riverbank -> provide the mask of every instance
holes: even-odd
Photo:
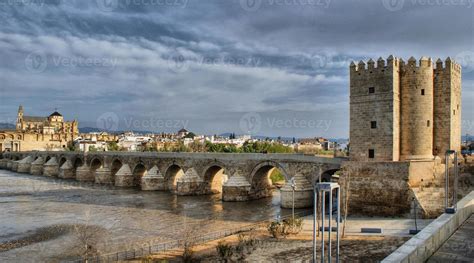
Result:
[[[219,262],[220,258],[216,249],[219,243],[231,246],[235,249],[239,244],[239,236],[255,240],[254,245],[249,249],[245,249],[245,253],[234,252],[230,259],[235,262],[303,262],[311,260],[312,250],[312,216],[304,217],[302,231],[296,235],[291,235],[283,239],[275,239],[268,232],[265,226],[259,227],[252,231],[248,231],[193,246],[193,262]],[[374,218],[354,217],[347,220],[345,237],[341,239],[340,250],[341,260],[349,262],[378,262],[395,250],[410,238],[409,230],[415,227],[414,220],[402,218]],[[176,249],[146,257],[130,262],[160,262],[164,260],[168,262],[182,262],[183,249]],[[379,234],[371,234],[361,233],[361,228],[380,228],[383,232]],[[433,220],[417,220],[418,228],[422,229]]]

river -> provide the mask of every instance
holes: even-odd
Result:
[[[0,247],[0,262],[45,262],[60,261],[75,254],[81,242],[77,237],[77,232],[71,231],[38,240],[39,230],[44,230],[52,226],[92,226],[100,228],[100,237],[94,237],[95,246],[102,253],[130,247],[146,241],[169,241],[183,238],[187,235],[208,233],[239,226],[291,213],[291,209],[281,209],[279,191],[275,189],[273,197],[247,202],[222,202],[219,195],[205,196],[177,196],[167,192],[148,192],[104,186],[67,180],[20,174],[0,169],[0,243],[4,247]],[[9,249],[6,243],[12,244],[17,248]]]

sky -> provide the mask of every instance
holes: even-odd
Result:
[[[349,131],[349,63],[353,60],[386,58],[390,55],[403,58],[429,56],[433,59],[451,57],[463,65],[463,134],[474,132],[474,0],[370,0],[363,1],[341,0],[89,0],[0,0],[0,122],[14,122],[19,104],[24,105],[25,115],[47,116],[56,109],[68,119],[77,119],[82,127],[96,127],[107,130],[143,130],[159,132],[175,132],[183,127],[198,134],[219,134],[228,132],[266,136],[347,138]]]

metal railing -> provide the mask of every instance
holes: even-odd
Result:
[[[197,244],[211,241],[232,235],[252,230],[267,224],[273,219],[266,220],[243,226],[223,230],[209,233],[193,237],[189,239],[182,239],[164,242],[162,242],[128,250],[102,254],[97,256],[85,258],[79,258],[71,260],[65,261],[71,263],[92,262],[111,262],[135,259],[162,252],[183,247],[186,242],[192,241],[193,244]],[[313,211],[310,210],[306,211],[302,211],[294,214],[300,217],[312,215]],[[291,214],[279,218],[281,219],[292,218]]]

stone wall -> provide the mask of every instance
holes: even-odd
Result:
[[[343,163],[342,173],[340,177],[340,184],[345,186],[345,180],[349,180],[350,197],[349,204],[349,214],[360,214],[378,216],[393,216],[406,214],[410,212],[412,196],[408,182],[409,180],[409,162],[360,162],[350,161]]]

